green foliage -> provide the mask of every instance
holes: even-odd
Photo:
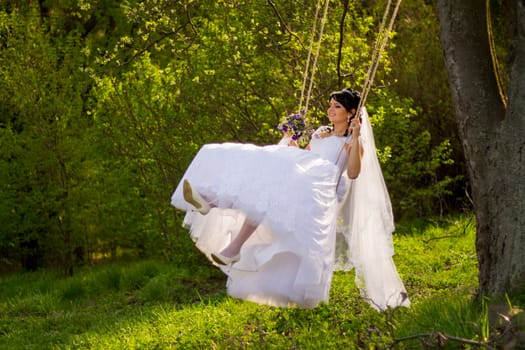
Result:
[[[282,116],[297,112],[315,10],[314,3],[302,4],[286,1],[167,1],[82,1],[1,2],[0,9],[0,177],[3,181],[0,188],[0,270],[36,269],[43,266],[60,266],[67,275],[76,267],[105,258],[116,258],[121,255],[162,257],[174,262],[197,258],[189,253],[191,242],[180,225],[183,214],[170,207],[170,195],[197,150],[205,143],[229,141],[268,144],[276,142],[280,135],[275,129]],[[399,217],[445,212],[458,177],[450,174],[451,151],[456,145],[428,126],[427,99],[408,100],[397,97],[396,86],[387,84],[385,89],[373,93],[368,106],[376,127],[376,136],[395,210]],[[337,76],[339,25],[343,8],[338,2],[331,5],[314,78],[308,117],[314,126],[327,123],[325,112],[327,93],[348,85],[358,89],[364,80],[381,15],[382,2],[357,2],[350,2],[344,29],[341,66],[341,76]],[[401,77],[397,59],[392,61],[390,52],[406,56],[410,64],[423,63],[394,44],[382,59],[379,82],[389,82],[393,73],[401,82],[424,69],[415,65]],[[415,40],[401,22],[400,35]],[[121,277],[112,281],[118,286],[125,281]],[[434,19],[429,15],[420,21]]]
[[[453,178],[447,175],[441,175],[447,167],[455,162],[451,157],[452,148],[448,139],[443,140],[437,144],[432,139],[430,132],[424,128],[420,120],[421,111],[414,108],[412,100],[398,97],[393,94],[387,94],[381,91],[377,91],[369,105],[369,112],[374,131],[378,153],[395,212],[398,218],[421,216],[446,212],[444,208],[446,202],[452,195],[451,187],[463,177],[458,175]]]
[[[0,63],[3,86],[0,105],[9,106],[2,118],[2,142],[10,152],[2,153],[1,168],[3,178],[11,179],[6,190],[2,192],[12,224],[1,235],[9,237],[16,246],[34,250],[27,253],[30,259],[41,255],[43,259],[61,261],[67,269],[71,268],[73,250],[79,242],[71,215],[81,204],[79,199],[80,185],[84,180],[81,170],[83,158],[88,150],[82,143],[86,122],[82,115],[82,75],[77,72],[82,59],[74,54],[79,45],[74,35],[57,45],[51,45],[49,36],[29,19],[4,15],[8,20],[5,26],[9,29]],[[26,262],[28,268],[35,267],[33,263]]]
[[[421,197],[421,205],[411,213],[417,212],[421,215],[430,211],[434,213],[449,213],[470,210],[471,204],[464,198],[467,186],[466,167],[464,163],[463,148],[459,138],[457,125],[452,105],[451,96],[440,37],[440,31],[437,13],[434,2],[423,0],[416,0],[408,2],[403,2],[400,8],[396,28],[396,35],[391,39],[392,46],[389,52],[391,72],[389,76],[394,79],[385,78],[380,69],[378,79],[384,82],[388,90],[395,90],[396,95],[411,100],[410,107],[417,110],[417,120],[414,132],[418,135],[423,131],[428,133],[430,138],[426,152],[431,148],[455,161],[434,169],[433,173],[424,174],[422,179],[411,178],[414,182],[426,181],[419,192],[410,198],[411,203],[403,203],[403,207],[409,205],[415,207],[419,205],[419,200],[415,197]],[[432,154],[433,159],[438,160],[441,156]],[[383,5],[380,1],[378,5],[380,11]],[[436,187],[434,195],[432,187]]]

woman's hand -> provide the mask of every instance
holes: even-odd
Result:
[[[354,116],[351,120],[348,130],[349,134],[352,134],[354,139],[356,139],[360,136],[360,132],[361,124],[360,120]]]
[[[299,147],[299,145],[297,141],[293,139],[289,132],[283,132],[283,137],[278,144],[279,145],[288,146],[292,146]]]
[[[293,139],[293,138],[289,132],[287,131],[285,132],[283,132],[284,137],[288,139],[289,139],[289,141],[287,145],[290,146],[299,147],[299,145],[297,141]]]
[[[291,139],[289,143],[288,142],[288,146],[300,147],[299,146],[299,145],[297,141],[292,139]]]

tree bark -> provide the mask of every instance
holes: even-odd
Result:
[[[459,131],[467,163],[477,227],[476,247],[479,265],[479,288],[481,294],[501,296],[525,284],[525,262],[522,257],[525,247],[524,191],[525,157],[525,20],[524,0],[517,1],[516,31],[513,43],[514,51],[510,65],[510,81],[507,110],[500,98],[491,58],[488,39],[485,6],[485,2],[477,0],[437,0],[442,41]]]

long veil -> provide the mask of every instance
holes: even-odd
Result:
[[[394,230],[394,222],[390,198],[384,180],[377,156],[373,132],[366,109],[363,107],[361,111],[362,122],[361,131],[361,138],[364,151],[361,166],[361,172],[357,179],[348,181],[350,187],[348,195],[340,207],[339,238],[345,237],[343,242],[347,249],[337,249],[336,254],[343,254],[347,256],[336,256],[336,268],[344,270],[355,269],[356,283],[363,297],[376,309],[383,310],[388,307],[409,306],[410,304],[404,285],[399,276],[392,257],[394,253],[392,234]]]

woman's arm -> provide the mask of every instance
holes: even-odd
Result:
[[[351,144],[346,144],[346,148],[349,155],[347,165],[347,174],[350,179],[354,179],[358,177],[360,173],[361,169],[361,159],[363,154],[363,150],[359,139],[360,133],[360,127],[361,127],[359,119],[354,118],[351,123],[349,127],[349,132],[352,136]]]
[[[352,137],[352,140],[350,144],[346,144],[346,149],[349,154],[347,165],[347,174],[350,179],[356,179],[360,173],[361,167],[361,160],[363,153],[363,151],[358,137]]]

